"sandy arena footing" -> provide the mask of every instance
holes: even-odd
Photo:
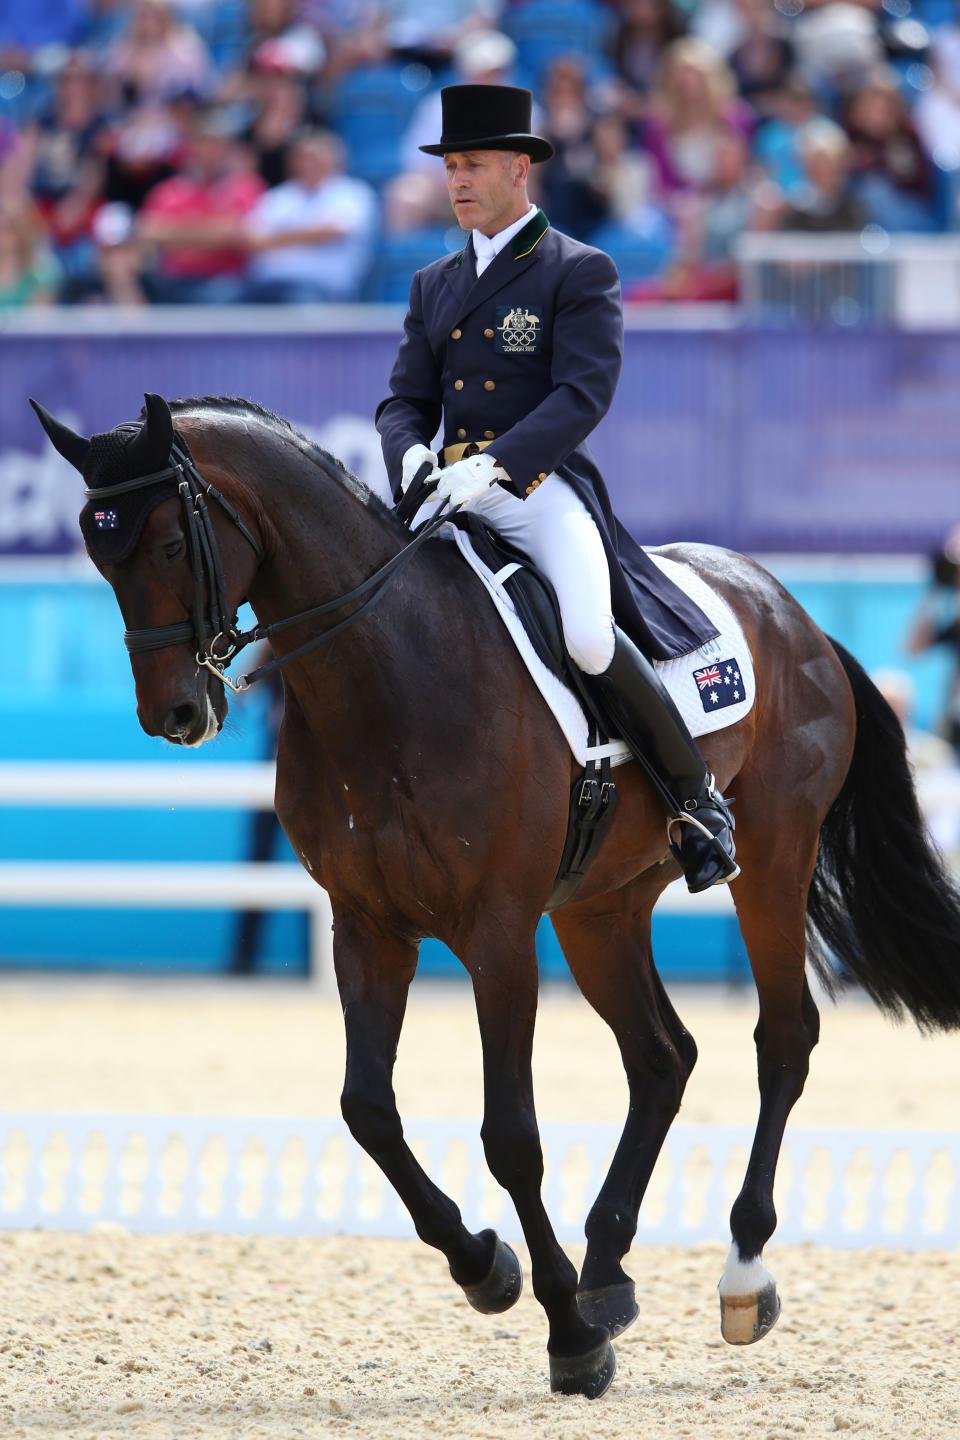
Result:
[[[717,1288],[725,1247],[638,1248],[629,1259],[641,1306],[641,1319],[617,1344],[618,1372],[610,1392],[598,1403],[548,1393],[545,1322],[528,1286],[514,1310],[493,1318],[471,1312],[438,1255],[413,1241],[137,1236],[112,1228],[85,1235],[34,1232],[0,1235],[0,1433],[4,1440],[112,1440],[119,1436],[281,1440],[351,1433],[377,1440],[516,1437],[525,1440],[678,1440],[782,1440],[856,1431],[877,1440],[960,1437],[960,1254],[770,1247],[767,1258],[780,1283],[784,1316],[760,1346],[732,1350],[720,1339]],[[0,1080],[8,1109],[327,1115],[336,1108],[344,1056],[338,1003],[296,985],[6,981],[0,982]],[[924,1041],[911,1027],[892,1028],[863,1003],[824,1008],[823,1039],[795,1119],[798,1125],[954,1128],[960,1091],[960,1042],[947,1036]],[[476,1027],[465,988],[415,987],[396,1074],[401,1110],[413,1115],[478,1116],[481,1090]],[[536,1048],[537,1108],[544,1119],[616,1121],[625,1109],[625,1088],[611,1036],[575,994],[564,988],[544,996]],[[673,997],[702,1052],[680,1120],[751,1124],[756,1112],[752,993],[725,998],[675,991]]]

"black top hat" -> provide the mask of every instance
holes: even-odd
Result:
[[[532,94],[528,89],[508,86],[473,84],[462,84],[443,88],[441,92],[442,114],[442,135],[439,144],[419,146],[420,150],[428,154],[441,156],[451,152],[478,150],[507,150],[527,154],[533,162],[548,160],[555,152],[550,141],[531,134],[532,112]]]

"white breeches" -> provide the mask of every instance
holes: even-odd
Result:
[[[609,569],[601,535],[591,515],[571,487],[553,473],[523,501],[499,485],[469,504],[468,509],[484,518],[501,535],[527,553],[552,582],[558,598],[566,647],[575,664],[588,674],[599,674],[609,668],[616,647]]]

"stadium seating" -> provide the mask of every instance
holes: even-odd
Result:
[[[359,67],[346,74],[336,87],[331,97],[333,125],[349,148],[349,173],[378,187],[402,169],[400,153],[401,140],[413,112],[423,93],[423,67],[387,63],[380,65]]]
[[[206,6],[197,7],[191,11],[191,22],[208,46],[214,64],[221,73],[227,73],[242,66],[250,42],[249,15],[249,5],[246,0],[217,0]]]
[[[673,246],[673,231],[665,216],[659,212],[651,210],[646,228],[642,231],[615,223],[603,224],[590,236],[590,243],[607,252],[615,262],[623,284],[650,278],[661,272],[671,255]]]
[[[365,290],[365,299],[383,303],[406,303],[409,297],[411,280],[415,271],[431,263],[456,247],[457,233],[454,227],[437,227],[422,228],[405,234],[383,236]]]
[[[610,11],[590,0],[527,0],[527,3],[508,6],[502,20],[502,27],[517,46],[519,67],[536,89],[542,83],[545,71],[552,61],[561,56],[577,55],[592,76],[607,69],[611,20]]]

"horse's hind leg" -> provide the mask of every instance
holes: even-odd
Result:
[[[587,1000],[612,1029],[620,1049],[629,1087],[629,1107],[625,1126],[611,1166],[586,1221],[587,1248],[578,1292],[581,1312],[618,1334],[638,1316],[633,1282],[620,1265],[634,1238],[641,1201],[697,1056],[695,1043],[675,1013],[653,964],[651,945],[651,912],[655,893],[641,879],[613,895],[573,905],[553,915],[554,928],[571,972]]]
[[[733,888],[742,933],[758,990],[759,1018],[755,1032],[760,1098],[759,1118],[743,1185],[731,1211],[732,1248],[719,1286],[722,1334],[732,1344],[747,1344],[760,1339],[771,1329],[781,1310],[774,1277],[763,1262],[763,1249],[776,1227],[773,1191],[776,1168],[789,1113],[801,1094],[809,1069],[809,1056],[819,1037],[819,1015],[805,978],[805,911],[807,890],[816,855],[816,839],[807,848],[806,865],[798,855],[798,843],[784,817],[781,840],[771,845],[768,831],[763,848],[746,841],[739,847],[743,875]]]
[[[417,950],[407,941],[373,932],[361,917],[338,908],[335,912],[335,961],[347,1040],[346,1073],[341,1100],[342,1113],[355,1139],[378,1164],[410,1212],[419,1238],[444,1253],[453,1277],[474,1307],[490,1314],[508,1309],[521,1294],[522,1274],[516,1255],[490,1229],[474,1236],[464,1227],[458,1206],[430,1181],[404,1140],[391,1080],[409,987],[417,963]]]

